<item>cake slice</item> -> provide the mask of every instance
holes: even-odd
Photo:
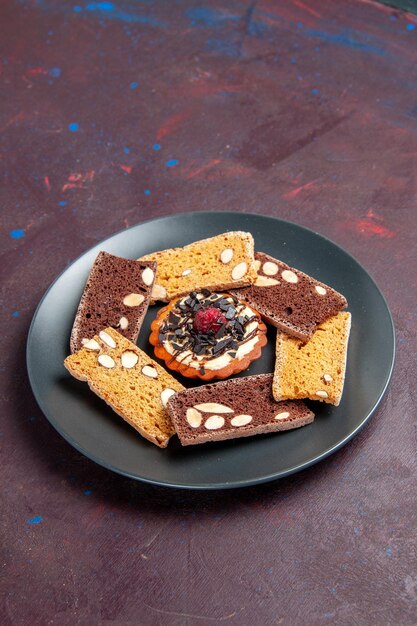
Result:
[[[313,335],[309,342],[305,343],[278,331],[276,342],[276,361],[273,384],[273,395],[277,401],[308,398],[332,404],[339,405],[343,390],[346,367],[347,349],[351,323],[351,314],[347,312],[341,312],[321,324]]]
[[[239,287],[253,283],[256,278],[256,272],[254,264],[254,243],[252,235],[246,232],[235,231],[221,234],[214,237],[198,241],[181,248],[173,248],[149,254],[139,258],[141,262],[156,262],[158,266],[155,287],[152,293],[153,300],[169,301],[175,297],[194,291],[199,291],[204,288],[213,291]]]
[[[170,418],[165,407],[169,397],[178,391],[183,390],[183,386],[139,348],[112,328],[108,327],[86,343],[83,348],[65,359],[64,365],[75,378],[87,382],[92,391],[110,405],[112,409],[148,440],[162,448],[166,447],[170,438],[175,432]]]
[[[231,292],[237,297],[245,301],[259,311],[265,320],[282,331],[304,341],[308,341],[319,324],[334,315],[347,306],[345,297],[327,285],[318,281],[304,273],[262,252],[255,253],[257,277],[253,285]]]
[[[167,407],[182,445],[189,445],[292,429],[311,423],[315,417],[303,402],[286,401],[278,403],[274,401],[271,390],[273,374],[260,374],[241,378],[237,378],[193,388],[177,393],[169,398]]]
[[[72,353],[80,349],[85,341],[91,338],[102,329],[108,326],[118,329],[121,334],[133,342],[136,342],[141,326],[149,304],[151,291],[155,280],[156,264],[152,262],[139,262],[118,257],[102,251],[98,255],[91,270],[77,311],[70,338],[70,349]]]

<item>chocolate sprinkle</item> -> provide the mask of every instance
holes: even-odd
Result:
[[[246,303],[241,302],[235,297],[227,295],[212,293],[204,288],[199,292],[191,292],[188,296],[184,296],[175,303],[175,307],[169,314],[160,328],[159,339],[161,343],[168,341],[174,350],[173,358],[176,358],[188,349],[197,356],[210,360],[227,352],[231,358],[235,358],[237,348],[248,341],[258,333],[257,327],[245,337],[245,329],[250,322],[260,319],[257,314],[242,315],[242,311],[247,307]],[[222,311],[227,321],[221,325],[216,332],[210,330],[206,333],[197,332],[194,328],[194,319],[196,311],[207,307],[214,307]],[[200,372],[203,376],[205,372],[204,365],[200,365]]]

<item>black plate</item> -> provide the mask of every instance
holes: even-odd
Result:
[[[39,406],[56,430],[76,449],[102,466],[132,478],[161,485],[198,489],[214,489],[246,486],[264,482],[296,472],[328,456],[349,441],[371,417],[386,390],[392,371],[395,348],[393,323],[388,307],[379,289],[367,273],[350,255],[322,236],[295,224],[264,216],[249,214],[204,212],[177,215],[143,223],[112,236],[85,253],[60,275],[45,294],[34,316],[28,337],[27,362],[30,381]],[[69,350],[69,337],[75,313],[89,271],[98,252],[102,250],[132,259],[153,251],[187,244],[229,230],[244,230],[253,233],[256,248],[270,254],[332,286],[347,297],[352,318],[344,395],[339,407],[311,402],[316,418],[312,425],[282,433],[182,448],[175,436],[166,449],[160,449],[145,440],[113,413],[109,407],[90,392],[87,385],[70,377],[62,363]],[[268,331],[269,342],[260,358],[243,375],[274,371],[274,329]],[[150,324],[158,307],[150,307],[137,345],[153,356],[148,340]]]

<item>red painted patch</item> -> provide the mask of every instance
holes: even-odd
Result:
[[[95,174],[95,170],[91,170],[84,173],[71,173],[68,178],[68,182],[63,185],[62,190],[63,192],[70,189],[76,189],[83,188],[85,184],[91,182],[94,178]]]
[[[44,177],[44,182],[46,187],[48,191],[48,193],[51,189],[50,180],[49,182],[49,177],[47,176]]]
[[[321,14],[319,13],[315,10],[299,0],[292,0],[293,4],[298,7],[314,16],[314,17],[321,18]]]
[[[288,192],[283,195],[283,198],[287,199],[291,199],[296,197],[303,191],[307,191],[313,189],[317,189],[318,187],[315,181],[311,181],[307,183],[292,190]]]
[[[130,174],[133,168],[133,166],[121,164],[119,166],[122,170],[128,174]]]
[[[193,164],[189,169],[184,171],[184,178],[188,180],[199,176],[207,172],[215,167],[221,163],[221,159],[213,159],[206,163],[193,169]]]
[[[48,70],[46,68],[40,67],[34,67],[36,68],[31,68],[26,71],[26,75],[29,76],[45,75],[48,74]]]
[[[364,218],[357,218],[344,224],[345,227],[354,231],[367,239],[376,236],[383,238],[394,238],[398,233],[389,229],[383,225],[383,218],[379,216],[370,208]]]
[[[157,131],[156,139],[159,141],[176,131],[179,126],[185,121],[190,118],[192,113],[191,109],[186,109],[167,118]]]

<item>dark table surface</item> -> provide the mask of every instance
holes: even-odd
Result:
[[[46,0],[5,0],[0,4],[1,54],[0,156],[2,325],[0,410],[1,480],[1,547],[0,612],[2,624],[228,624],[239,625],[370,624],[411,625],[416,623],[417,578],[415,545],[415,410],[411,395],[415,387],[416,286],[417,17],[371,2],[324,0],[197,2]],[[25,369],[25,342],[34,309],[50,282],[82,252],[118,230],[156,216],[198,210],[258,212],[294,221],[330,237],[358,259],[382,288],[394,316],[399,347],[390,390],[368,426],[348,445],[326,461],[288,478],[258,487],[226,492],[197,493],[151,487],[110,473],[78,454],[53,430],[35,403]]]

